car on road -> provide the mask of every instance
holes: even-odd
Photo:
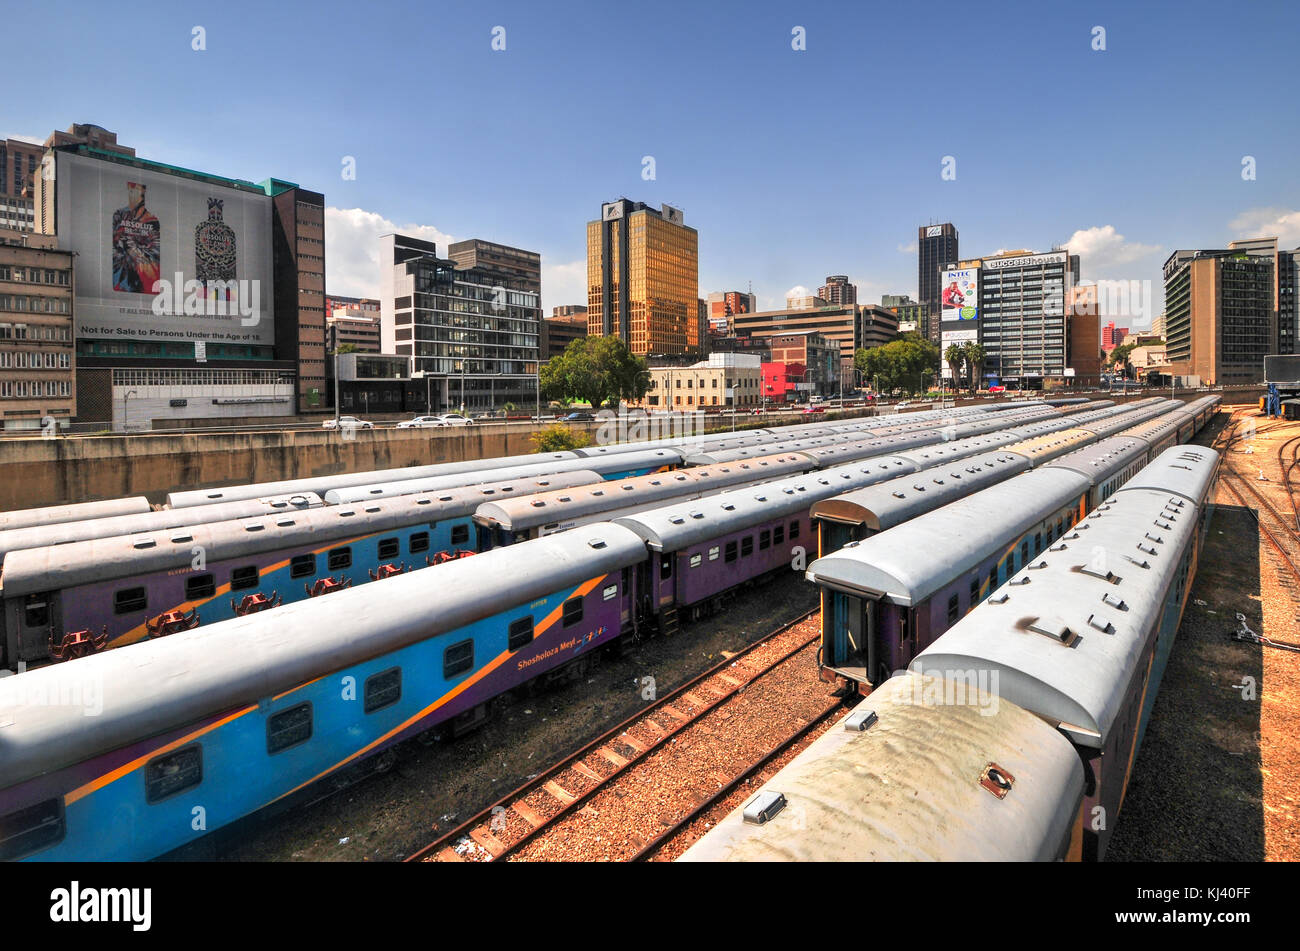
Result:
[[[337,419],[329,418],[323,421],[322,428],[329,430],[336,429],[366,429],[373,430],[375,425],[371,422],[362,420],[353,416],[342,416]]]
[[[459,426],[475,425],[474,421],[468,417],[458,413],[450,413],[435,417],[440,420],[442,425]]]
[[[825,412],[825,407],[818,405],[811,405],[803,408],[800,412],[805,415],[816,414],[820,414]]]
[[[431,415],[426,415],[422,416],[418,416],[413,419],[397,423],[396,428],[433,428],[448,425],[442,421],[441,416]]]
[[[589,412],[573,412],[563,417],[563,421],[593,421],[596,419],[595,415]]]

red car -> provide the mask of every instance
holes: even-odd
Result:
[[[989,393],[1001,393],[1005,392],[1005,386],[999,385],[993,385],[988,388]]]
[[[809,406],[801,410],[801,414],[807,415],[812,414],[824,413],[825,411],[824,407],[820,406]]]

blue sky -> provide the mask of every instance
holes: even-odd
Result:
[[[325,0],[299,6],[243,3],[19,4],[5,12],[8,74],[22,78],[0,112],[0,134],[40,138],[75,121],[102,124],[144,157],[241,178],[281,177],[324,192],[330,207],[327,252],[330,292],[362,294],[376,290],[375,235],[398,226],[436,239],[486,237],[543,252],[543,304],[585,303],[585,224],[613,197],[677,204],[700,233],[700,293],[753,285],[763,306],[776,305],[796,285],[815,289],[828,273],[849,273],[860,285],[860,300],[916,291],[915,228],[933,219],[958,225],[963,256],[1065,243],[1082,255],[1083,279],[1150,280],[1159,294],[1160,264],[1173,248],[1219,246],[1236,237],[1279,233],[1285,247],[1300,247],[1300,125],[1295,82],[1300,5],[1293,2],[1090,4],[1000,3],[342,3]],[[942,157],[956,159],[956,179],[940,180]],[[806,28],[806,50],[791,49],[793,27]],[[1255,157],[1256,180],[1242,180],[1243,156]],[[356,158],[356,180],[341,178],[345,155]],[[205,28],[206,50],[191,49],[194,26]],[[490,48],[495,26],[505,27],[505,51]],[[1094,26],[1105,27],[1105,51],[1092,50]],[[655,181],[641,178],[646,155],[655,157]],[[60,23],[58,47],[50,47],[49,23]]]

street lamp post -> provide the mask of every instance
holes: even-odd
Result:
[[[137,395],[137,391],[133,390],[129,390],[124,395],[124,404],[123,408],[124,412],[123,425],[123,431],[124,433],[129,431],[129,417],[128,402],[131,396]]]

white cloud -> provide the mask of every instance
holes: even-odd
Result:
[[[802,285],[796,285],[785,292],[785,298],[812,296],[814,292],[808,288]]]
[[[567,305],[586,305],[588,298],[587,291],[586,260],[582,259],[567,263],[552,265],[546,264],[547,258],[543,254],[542,275],[542,295],[543,315],[548,317],[555,307]]]
[[[395,232],[437,243],[439,255],[447,255],[446,246],[457,239],[432,225],[398,224],[376,213],[357,208],[347,209],[327,207],[325,217],[328,292],[345,296],[378,297],[380,285],[379,239],[381,235]]]
[[[899,253],[911,255],[918,253],[919,246],[917,241],[913,241],[907,244],[900,244],[896,246]]]
[[[1278,237],[1280,248],[1289,249],[1300,245],[1300,210],[1290,210],[1272,207],[1247,210],[1233,219],[1230,225],[1238,238]]]
[[[1079,255],[1081,276],[1091,280],[1108,279],[1137,279],[1150,269],[1128,267],[1136,261],[1161,251],[1161,246],[1127,241],[1112,224],[1075,231],[1063,244],[1073,254]]]

